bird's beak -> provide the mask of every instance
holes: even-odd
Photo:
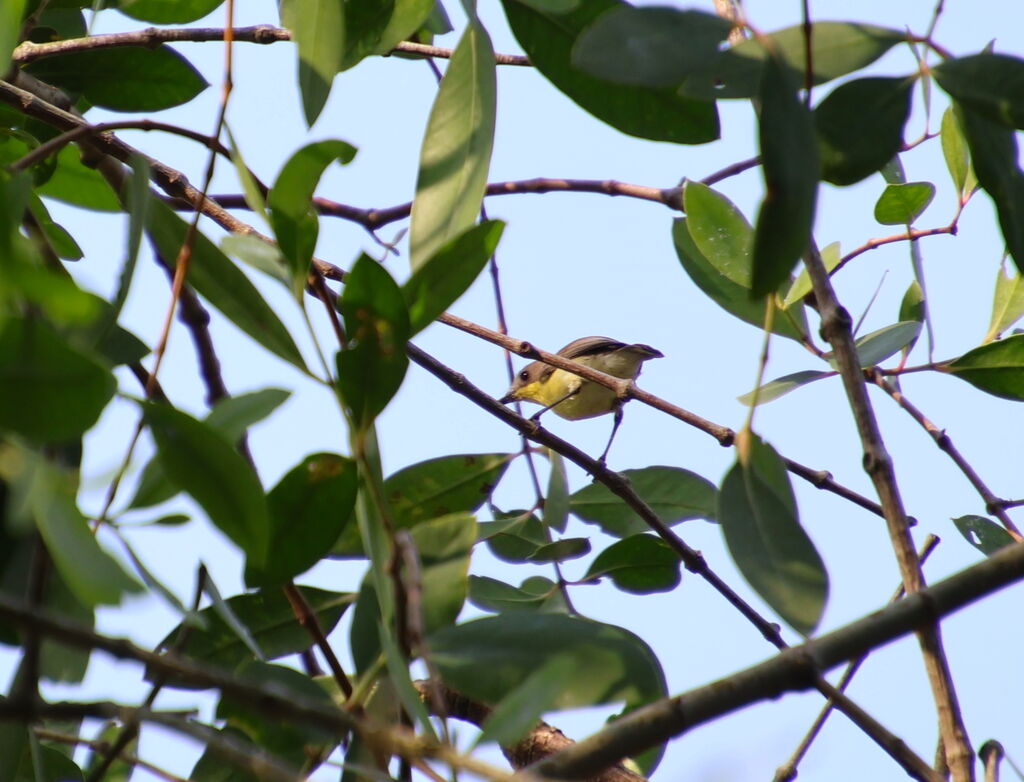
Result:
[[[516,400],[515,394],[511,391],[498,400],[502,404],[508,404]]]

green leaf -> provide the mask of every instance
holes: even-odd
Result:
[[[727,198],[710,187],[694,181],[686,181],[683,189],[688,231],[701,256],[719,273],[733,283],[749,290],[751,283],[753,230],[741,211]]]
[[[20,758],[16,760],[16,769],[10,782],[80,782],[83,778],[81,769],[76,765],[72,759],[60,751],[51,747],[42,746],[38,747],[38,770],[42,773],[37,773],[36,761],[30,748],[26,744]]]
[[[786,310],[798,301],[802,300],[813,288],[808,271],[804,266],[793,282],[785,296],[781,307]],[[826,269],[830,273],[838,266],[842,259],[840,242],[836,241],[831,243],[820,250],[821,260]]]
[[[132,18],[157,24],[182,24],[196,21],[209,14],[222,5],[225,0],[176,0],[172,3],[165,0],[119,0],[107,6],[116,6],[123,13]]]
[[[940,130],[940,139],[945,161],[952,180],[957,189],[958,195],[962,197],[969,190],[968,185],[969,178],[973,176],[970,161],[966,140],[954,107],[949,106],[943,114]]]
[[[112,397],[117,386],[112,373],[94,358],[70,345],[49,324],[37,317],[0,317],[0,428],[38,442],[51,442],[74,439],[92,427]]]
[[[25,68],[34,76],[53,85],[82,95],[93,105],[116,111],[133,112],[150,112],[166,109],[186,103],[205,89],[209,84],[188,61],[174,50],[162,45],[155,47],[138,46],[90,49],[37,60]]]
[[[204,297],[236,326],[268,350],[303,371],[309,373],[300,352],[285,326],[246,276],[201,232],[196,231],[187,281]],[[147,229],[156,248],[166,263],[173,267],[187,234],[187,224],[162,202],[155,199],[150,204]]]
[[[708,99],[731,98],[751,98],[758,95],[769,52],[776,53],[793,79],[799,84],[804,84],[806,36],[803,25],[795,25],[764,36],[746,40],[719,53],[717,57],[709,60],[703,73],[694,74],[683,82],[682,91],[695,97]],[[905,40],[905,32],[859,23],[823,21],[813,23],[811,29],[811,61],[813,65],[813,83],[817,85],[862,69]]]
[[[1006,246],[1018,269],[1024,268],[1024,175],[1018,163],[1018,146],[1014,131],[990,121],[966,106],[960,105],[957,111],[967,140],[976,176],[980,185],[991,197],[996,207],[1002,232]]]
[[[819,164],[813,117],[797,98],[795,87],[783,63],[774,55],[766,60],[760,92],[759,140],[766,192],[758,214],[753,245],[752,295],[763,298],[788,280],[791,271],[808,247],[814,220],[819,174]]]
[[[421,564],[421,604],[423,629],[429,633],[453,624],[461,611],[468,592],[468,572],[473,546],[476,541],[476,522],[472,515],[467,513],[455,513],[419,524],[410,531]],[[404,577],[411,575],[403,570]]]
[[[0,8],[0,68],[6,73],[10,64],[12,51],[19,42],[24,12],[27,4],[27,0],[7,0]]]
[[[228,598],[225,602],[234,616],[248,629],[251,636],[268,659],[276,659],[304,651],[313,644],[309,632],[298,623],[288,600],[281,589],[269,588]],[[180,654],[204,664],[230,670],[253,658],[252,652],[212,606],[198,612],[199,622],[192,620],[180,625],[161,642],[160,647],[177,649]],[[355,599],[354,593],[327,591],[301,585],[300,590],[325,634],[329,634]]]
[[[358,260],[347,277],[338,305],[344,318],[348,342],[337,354],[338,390],[351,415],[355,428],[366,430],[399,389],[409,363],[405,351],[410,332],[408,313],[401,290],[385,269],[375,260],[364,254]]]
[[[524,512],[517,512],[508,519],[496,522],[485,522],[480,525],[480,539],[486,540],[488,547],[494,556],[503,561],[517,563],[533,562],[533,556],[550,542],[550,533],[535,515]]]
[[[734,282],[724,275],[707,260],[696,246],[688,227],[689,218],[680,218],[673,221],[672,235],[677,255],[684,269],[696,285],[717,304],[735,317],[759,328],[764,326],[767,301],[752,300],[749,289]],[[800,307],[788,309],[774,318],[772,332],[800,342],[808,331],[804,308]]]
[[[309,456],[286,474],[267,496],[270,515],[270,554],[264,566],[247,573],[246,582],[259,586],[281,584],[306,571],[327,555],[345,528],[351,524],[358,487],[358,472],[355,462],[345,457],[330,453],[318,453]]]
[[[681,467],[653,466],[646,468],[622,471],[623,477],[627,479],[635,491],[652,509],[665,524],[672,525],[695,518],[715,519],[715,486],[702,477]],[[622,538],[647,531],[648,527],[625,502],[602,484],[593,483],[574,493],[570,498],[571,512],[585,522],[597,524],[607,534]]]
[[[538,576],[531,577],[522,582],[521,587],[515,587],[492,578],[472,575],[469,578],[469,599],[472,604],[481,610],[499,613],[507,611],[532,611],[566,613],[567,609],[563,596],[557,585],[549,579]]]
[[[388,477],[384,486],[386,498],[392,513],[392,522],[396,528],[412,527],[426,520],[460,512],[472,513],[485,502],[506,470],[515,454],[495,453],[444,456],[421,462],[405,468]]]
[[[439,250],[470,227],[477,219],[485,190],[494,136],[496,100],[495,61],[490,39],[481,24],[474,22],[469,24],[452,56],[431,111],[420,155],[420,163],[410,225],[410,261],[413,271],[417,271]]]
[[[529,557],[529,561],[538,563],[555,562],[562,562],[581,557],[589,553],[591,549],[589,539],[576,537],[574,538],[563,538],[553,542],[544,544],[536,549]]]
[[[528,673],[523,681],[497,704],[485,720],[477,744],[496,743],[502,746],[512,746],[537,726],[540,717],[553,706],[563,683],[572,676],[576,662],[571,655],[556,655],[544,661],[536,670]]]
[[[749,392],[737,398],[740,403],[748,406],[754,403],[755,396],[758,404],[763,404],[774,400],[811,382],[827,377],[835,376],[836,372],[812,370],[805,370],[779,377],[764,384],[755,391]]]
[[[582,33],[605,13],[627,5],[617,0],[587,0],[564,12],[557,9],[519,0],[503,0],[502,4],[514,35],[538,71],[556,87],[586,111],[623,133],[651,140],[690,144],[705,143],[719,138],[719,124],[716,106],[712,100],[697,100],[679,95],[673,88],[632,87],[597,78],[581,71],[571,63],[572,50]]]
[[[270,210],[270,220],[281,252],[289,262],[293,294],[301,297],[305,288],[310,263],[315,249],[319,227],[317,214],[311,203],[316,188],[326,168],[336,160],[344,165],[354,160],[356,148],[341,140],[326,140],[308,144],[293,154],[285,164],[268,195],[267,204]]]
[[[583,578],[584,581],[595,581],[608,576],[620,590],[634,594],[646,594],[670,591],[680,584],[681,577],[679,556],[660,538],[646,534],[637,534],[625,538],[611,545],[594,559]]]
[[[328,98],[334,77],[344,66],[346,38],[344,1],[340,0],[282,0],[280,9],[282,22],[292,33],[292,37],[297,47],[299,88],[306,122],[311,127],[319,116]]]
[[[717,56],[722,42],[727,38],[734,24],[718,15],[695,10],[682,10],[666,7],[637,7],[624,5],[615,7],[603,14],[579,36],[572,51],[572,64],[582,72],[613,83],[656,88],[677,84],[693,71],[702,71],[707,60]]]
[[[389,53],[398,42],[408,39],[422,27],[433,10],[435,6],[434,0],[395,0],[393,4],[393,11],[386,27],[381,33],[373,53],[383,55]]]
[[[414,272],[402,288],[409,311],[411,336],[415,334],[430,324],[465,292],[477,277],[493,254],[504,229],[505,222],[489,220],[473,226],[441,247]]]
[[[83,209],[112,212],[120,211],[122,207],[114,191],[98,171],[81,163],[81,153],[74,144],[63,147],[56,157],[56,166],[48,180],[36,189],[39,195],[70,203]]]
[[[997,274],[990,325],[987,333],[982,341],[986,343],[998,338],[1003,332],[1019,320],[1024,314],[1024,283],[1020,274],[1016,270],[1001,264]]]
[[[512,612],[484,618],[443,629],[429,638],[432,660],[446,683],[461,693],[489,704],[496,704],[518,689],[524,679],[555,656],[566,657],[574,662],[569,675],[560,681],[550,705],[559,709],[624,702],[631,708],[664,696],[665,681],[656,657],[642,640],[622,628],[559,614]]]
[[[977,347],[947,364],[944,369],[955,376],[994,396],[1017,401],[1024,401],[1024,333]]]
[[[242,188],[244,200],[251,211],[267,220],[267,211],[265,195],[261,186],[243,158],[235,138],[229,126],[225,124],[224,128],[228,138],[232,163]],[[255,236],[240,234],[232,236],[244,236],[267,246],[267,242],[263,242]]]
[[[138,738],[136,734],[124,747],[118,758],[111,763],[100,777],[107,782],[127,782],[136,768],[135,760],[125,760],[130,756],[138,757]],[[97,740],[104,743],[108,747],[115,744],[125,727],[118,721],[110,720],[105,723],[102,730],[97,734]],[[86,775],[90,776],[96,773],[100,765],[105,762],[107,753],[103,752],[98,748],[91,747],[83,767]]]
[[[899,321],[906,322],[911,321],[924,324],[928,315],[927,306],[922,285],[915,279],[908,287],[901,302],[899,313]],[[917,341],[916,337],[902,349],[903,357],[907,356],[913,348]]]
[[[250,565],[262,566],[268,555],[269,519],[266,499],[256,473],[224,436],[207,424],[167,405],[145,402],[143,406],[144,417],[154,437],[162,466],[169,478],[194,498],[217,527],[244,551]]]
[[[543,524],[549,529],[553,529],[561,533],[565,532],[568,520],[569,506],[568,485],[563,456],[549,449],[547,453],[550,465],[549,480],[543,508]]]
[[[850,185],[863,179],[882,168],[900,150],[903,140],[903,131],[910,109],[912,79],[871,77],[859,79],[842,84],[826,97],[815,109],[814,116],[823,179],[837,185]]]
[[[391,22],[395,9],[395,0],[346,0],[344,4],[345,24],[345,48],[342,69],[352,68],[365,57],[375,52],[381,43],[381,37]],[[406,31],[410,34],[415,33],[418,25]]]
[[[230,234],[220,239],[220,249],[226,254],[244,262],[253,268],[282,283],[290,290],[291,286],[291,278],[283,255],[277,245],[269,243],[253,235],[237,234]]]
[[[751,434],[746,442],[738,445],[739,459],[725,476],[718,497],[718,515],[729,551],[738,568],[757,593],[789,624],[801,634],[809,635],[820,621],[828,594],[828,577],[819,554],[799,523],[795,500],[782,459],[771,446]]]
[[[1009,128],[1024,129],[1024,58],[988,52],[970,56],[946,59],[931,70],[938,84],[958,102],[969,107],[990,120]]]
[[[904,348],[916,339],[920,332],[922,325],[920,321],[906,321],[892,324],[861,337],[855,342],[860,367],[867,368],[875,366]]]
[[[231,443],[241,438],[249,427],[267,418],[291,396],[291,392],[283,389],[268,388],[220,399],[216,402],[206,418],[206,423],[220,433]]]
[[[989,557],[1008,545],[1012,545],[1016,542],[1007,530],[995,522],[985,517],[974,515],[967,515],[951,519],[965,540],[984,554]]]
[[[28,488],[24,502],[63,581],[79,603],[90,608],[101,604],[118,605],[126,593],[142,591],[140,586],[125,573],[118,561],[101,548],[87,521],[76,505],[77,476],[74,470],[60,468],[28,450],[20,450],[25,471],[23,481]]]
[[[879,223],[886,225],[911,225],[929,205],[935,194],[935,186],[929,182],[911,182],[900,184],[888,184],[875,205],[874,216]]]

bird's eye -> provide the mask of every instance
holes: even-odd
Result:
[[[524,381],[528,380],[529,376],[528,370],[524,369],[519,374],[519,378]]]

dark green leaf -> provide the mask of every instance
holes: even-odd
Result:
[[[828,593],[828,577],[822,561],[813,544],[799,523],[796,505],[784,463],[772,447],[750,433],[746,442],[738,444],[739,459],[724,478],[718,497],[718,516],[730,553],[738,568],[753,588],[787,623],[804,635],[810,634],[821,619]]]
[[[593,77],[575,68],[571,61],[571,52],[580,35],[603,14],[626,5],[618,0],[586,0],[567,12],[546,8],[518,0],[503,0],[503,6],[514,35],[538,71],[557,88],[595,117],[624,133],[646,139],[691,144],[705,143],[719,138],[718,110],[712,100],[698,100],[678,95],[673,88],[632,87]]]
[[[297,48],[299,87],[307,126],[312,126],[320,114],[328,98],[334,77],[344,66],[346,38],[344,1],[340,0],[282,0],[280,9],[282,22],[291,32]]]
[[[50,325],[37,317],[0,317],[0,428],[20,435],[34,441],[49,442],[73,439],[91,428],[112,397],[117,384],[111,372],[91,356],[67,343]]]
[[[596,557],[589,567],[584,580],[597,580],[605,576],[610,577],[617,587],[623,591],[635,594],[646,594],[670,591],[681,582],[680,557],[660,538],[645,533],[627,537],[613,544]]]
[[[473,546],[476,541],[476,522],[472,515],[465,513],[456,513],[419,524],[410,531],[421,563],[422,615],[422,625],[428,633],[453,624],[461,611],[468,592],[468,572]],[[411,575],[403,571],[404,577]]]
[[[875,366],[901,350],[915,340],[920,332],[922,325],[920,321],[907,321],[896,323],[873,332],[857,339],[856,345],[859,362],[862,369]]]
[[[402,288],[409,311],[411,335],[415,334],[430,324],[468,289],[493,254],[505,226],[502,221],[486,221],[470,228],[441,247],[415,271]]]
[[[912,80],[907,78],[891,78],[871,77],[847,82],[837,88],[818,105],[814,112],[823,180],[839,185],[849,185],[859,181],[882,168],[900,150],[903,140],[903,129],[909,114]]]
[[[987,556],[994,554],[1004,547],[1015,544],[1015,540],[1006,529],[995,522],[985,517],[974,515],[966,515],[952,519],[954,523],[965,540]]]
[[[641,469],[625,470],[621,473],[640,497],[649,505],[663,522],[670,525],[696,518],[715,520],[716,489],[709,481],[694,473],[677,467],[653,466]],[[621,499],[602,484],[593,483],[574,493],[570,498],[571,512],[586,522],[597,524],[608,534],[622,538],[647,531],[647,526]]]
[[[49,179],[37,189],[39,195],[63,201],[85,209],[110,212],[121,211],[121,206],[119,200],[111,187],[96,170],[82,164],[80,152],[75,145],[66,145],[57,155],[57,165]]]
[[[929,182],[911,182],[900,184],[888,184],[876,204],[874,211],[875,220],[885,225],[909,225],[915,221],[931,202],[935,194],[935,186]]]
[[[420,155],[420,164],[410,223],[410,261],[413,271],[418,270],[439,250],[474,224],[479,213],[486,185],[494,136],[496,101],[495,61],[491,41],[481,25],[475,22],[469,24],[452,56],[431,111]]]
[[[133,760],[126,760],[125,757],[138,757],[138,738],[136,734],[123,748],[117,759],[105,767],[106,771],[100,776],[105,782],[128,782],[136,766]],[[108,721],[97,735],[97,740],[109,747],[121,736],[124,726],[115,721]],[[106,763],[107,753],[101,751],[97,748],[91,748],[84,764],[85,773],[90,776],[97,772],[99,766]]]
[[[577,538],[564,538],[551,543],[545,544],[536,549],[529,557],[530,561],[539,563],[550,562],[562,562],[581,557],[589,553],[591,549],[589,539],[576,537]]]
[[[507,468],[514,454],[493,453],[454,455],[431,459],[405,468],[389,477],[385,482],[386,498],[392,513],[393,524],[398,528],[411,527],[425,520],[459,512],[473,512],[485,502]]]
[[[484,522],[479,525],[479,539],[486,540],[488,547],[494,556],[503,561],[514,563],[530,562],[535,553],[550,542],[550,533],[535,515],[524,512],[518,512],[510,518],[495,522]]]
[[[115,324],[96,346],[96,351],[105,358],[108,363],[114,366],[127,365],[139,362],[151,352],[149,347],[133,334],[120,326]]]
[[[535,728],[543,713],[552,707],[564,682],[572,676],[576,663],[571,655],[555,655],[542,663],[537,669],[530,671],[523,681],[493,708],[483,725],[478,744],[495,742],[502,746],[512,746]]]
[[[806,37],[803,25],[795,25],[762,37],[770,48],[766,51],[765,45],[757,38],[749,39],[723,51],[715,58],[709,60],[705,71],[687,78],[682,89],[687,94],[704,99],[735,98],[751,98],[758,95],[768,52],[776,52],[782,59],[786,69],[798,83],[803,84],[806,60]],[[895,45],[905,40],[905,34],[899,31],[861,23],[821,21],[813,23],[811,30],[811,57],[814,73],[813,84],[820,84],[861,69],[873,62]]]
[[[233,614],[249,631],[251,636],[268,659],[275,659],[307,650],[313,642],[307,630],[298,623],[288,600],[281,589],[270,588],[229,598],[225,602]],[[211,606],[199,612],[202,626],[180,625],[161,642],[161,648],[174,648],[181,654],[202,663],[231,670],[254,657],[238,636]],[[324,633],[329,634],[354,600],[355,594],[328,591],[303,586],[298,588],[305,598]]]
[[[345,48],[342,69],[349,69],[357,64],[365,57],[375,52],[381,44],[382,35],[389,26],[395,11],[395,0],[346,0],[344,4],[345,26]],[[414,33],[418,28],[418,24],[406,30],[408,34]]]
[[[298,724],[289,720],[276,719],[259,710],[252,708],[250,703],[222,695],[216,710],[216,717],[242,732],[252,740],[257,747],[297,769],[308,761],[307,747],[311,755],[320,750],[328,753],[334,744],[327,733],[305,724]],[[327,692],[310,677],[292,668],[256,661],[246,661],[235,673],[243,682],[262,687],[270,687],[283,696],[291,696],[305,703],[314,703],[327,710],[334,704]]]
[[[945,370],[984,391],[995,396],[1016,401],[1024,401],[1024,334],[1012,336],[980,346],[968,352],[946,365]]]
[[[560,454],[549,449],[548,454],[550,465],[550,471],[547,492],[544,499],[543,516],[543,523],[549,529],[564,533],[567,525],[569,509],[568,484],[564,461]]]
[[[107,6],[116,6],[121,12],[135,19],[163,25],[172,24],[182,24],[196,21],[209,14],[223,4],[225,0],[175,0],[171,2],[164,0],[117,0],[116,4],[108,2]]]
[[[196,232],[187,281],[240,329],[268,350],[305,372],[308,372],[301,354],[288,331],[276,314],[245,275],[201,232]],[[187,224],[165,204],[154,199],[150,205],[147,228],[152,241],[166,263],[173,266],[187,234]]]
[[[683,10],[667,7],[637,7],[622,5],[611,9],[602,15],[579,36],[572,51],[572,64],[581,71],[597,78],[620,84],[657,88],[677,84],[692,72],[703,70],[707,61],[718,55],[721,43],[727,38],[733,27],[731,22],[717,15],[695,10]]]
[[[763,404],[774,400],[806,384],[827,377],[835,376],[837,372],[832,372],[813,370],[805,370],[780,377],[766,383],[758,388],[756,392],[752,391],[737,398],[739,402],[748,406],[754,403],[755,396],[758,404]]]
[[[162,467],[170,479],[194,498],[207,514],[212,522],[245,552],[250,566],[264,564],[268,555],[269,517],[266,499],[256,473],[224,436],[207,424],[167,405],[146,402],[143,407],[145,419],[155,439]]]
[[[773,292],[788,279],[791,271],[808,247],[814,219],[819,175],[819,165],[813,118],[809,111],[798,101],[795,86],[789,73],[778,57],[773,55],[766,60],[760,93],[759,140],[766,192],[760,208],[755,229],[751,286],[753,296],[763,297]]]
[[[209,85],[201,75],[181,54],[165,46],[151,47],[125,47],[89,49],[38,60],[26,68],[33,75],[51,84],[84,96],[91,104],[116,111],[137,112],[159,111],[188,102]]]
[[[1024,129],[1024,59],[1003,54],[984,53],[976,55],[947,59],[933,68],[932,72],[940,86],[958,102],[975,110],[990,120],[1009,128]]]
[[[560,709],[624,701],[630,707],[655,700],[665,694],[665,683],[658,660],[642,640],[622,628],[559,614],[512,612],[476,620],[443,629],[429,638],[432,660],[445,682],[461,693],[489,704],[497,703],[516,690],[527,676],[555,656],[566,657],[574,661],[571,674],[562,680],[551,705]]]
[[[498,613],[508,611],[534,611],[566,613],[567,609],[562,594],[555,583],[549,579],[537,576],[526,579],[518,588],[492,578],[472,575],[469,578],[469,598],[471,603],[482,610]]]
[[[1024,268],[1024,175],[1019,166],[1017,141],[1014,131],[993,122],[961,104],[958,108],[958,115],[968,143],[975,173],[979,182],[995,203],[1003,236],[1008,250],[1018,268]]]
[[[399,389],[408,365],[405,349],[410,334],[408,313],[401,290],[385,269],[375,260],[364,254],[358,260],[347,277],[338,305],[344,317],[348,342],[337,355],[338,389],[352,417],[354,426],[360,429],[369,427]]]
[[[263,567],[246,574],[247,583],[263,586],[283,583],[309,569],[328,553],[352,518],[358,486],[358,472],[355,462],[345,457],[329,453],[317,453],[309,456],[287,473],[267,496],[270,513],[270,555]]]
[[[1020,274],[1014,269],[1008,269],[1002,264],[997,274],[990,326],[982,342],[989,342],[997,338],[1024,315],[1024,283]]]
[[[12,782],[80,782],[83,778],[81,769],[65,754],[54,748],[42,746],[38,749],[39,768],[41,775],[36,773],[36,766],[31,749],[26,745],[20,759],[16,759],[14,776],[10,778]]]
[[[210,746],[218,740],[229,741],[256,756],[260,749],[254,744],[247,734],[235,728],[228,726],[213,731],[212,738],[188,775],[189,782],[262,782],[259,778],[233,765],[225,763],[221,752]]]
[[[688,227],[689,218],[680,218],[673,221],[672,234],[677,255],[684,269],[696,285],[717,304],[734,316],[759,328],[764,326],[767,301],[752,300],[749,289],[734,282],[717,270],[703,255],[694,242]],[[776,315],[773,322],[773,333],[799,341],[809,332],[803,306],[790,308]]]
[[[336,160],[345,165],[354,158],[357,149],[341,140],[325,140],[306,145],[293,154],[285,164],[267,197],[271,223],[281,252],[289,262],[293,292],[299,297],[303,293],[319,230],[317,214],[312,208],[311,203],[315,190],[326,168]]]
[[[941,144],[946,165],[960,197],[968,191],[968,182],[971,175],[971,169],[966,140],[954,107],[950,106],[945,111],[942,118],[940,133]]]

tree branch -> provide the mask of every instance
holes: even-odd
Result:
[[[45,43],[34,43],[26,40],[17,46],[11,60],[18,65],[25,65],[40,59],[92,50],[132,46],[155,47],[165,43],[184,42],[220,42],[225,40],[225,28],[157,28],[151,27],[141,30],[91,36]],[[266,24],[236,28],[230,31],[234,41],[259,44],[269,44],[291,40],[290,30]],[[452,49],[404,41],[397,44],[391,52],[424,57],[450,59]],[[498,65],[531,66],[526,56],[496,53],[495,60]]]
[[[920,590],[925,583],[909,529],[908,518],[898,489],[892,460],[887,451],[867,393],[865,378],[859,364],[849,313],[840,306],[819,252],[812,242],[804,258],[821,316],[821,334],[832,346],[864,450],[864,465],[880,497],[889,533],[906,591],[910,595]],[[943,739],[947,761],[955,780],[966,782],[973,779],[973,757],[948,664],[943,651],[939,625],[918,627],[918,637],[939,717],[940,733]]]

